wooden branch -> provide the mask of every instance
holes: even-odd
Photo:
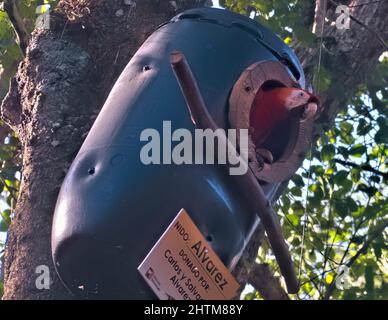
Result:
[[[265,300],[289,300],[289,296],[281,286],[278,278],[274,276],[268,264],[259,264],[255,263],[249,275],[248,283],[252,285],[261,295]]]
[[[3,121],[15,132],[19,129],[17,128],[20,123],[20,120],[22,111],[20,99],[20,94],[18,88],[18,84],[16,78],[11,78],[9,89],[7,94],[0,105],[0,116]]]
[[[312,32],[318,37],[322,37],[323,35],[323,31],[325,22],[325,18],[327,9],[327,0],[318,0],[316,1],[315,14],[314,23],[312,28]]]
[[[384,232],[388,226],[388,222],[384,222],[374,233],[369,236],[369,239],[365,241],[363,245],[349,261],[345,263],[346,266],[350,268],[357,259],[363,254],[364,254],[374,240]],[[330,299],[331,296],[336,287],[336,280],[338,275],[335,275],[333,280],[326,292],[324,299],[326,300]]]

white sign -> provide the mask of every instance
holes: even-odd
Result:
[[[164,233],[138,268],[138,270],[160,300],[231,300],[235,295],[239,285],[229,271],[211,248],[206,240],[184,209],[182,209]]]

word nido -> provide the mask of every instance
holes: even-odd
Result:
[[[186,232],[185,228],[181,225],[179,221],[177,221],[174,226],[180,236],[181,236],[183,240],[187,242],[189,240],[189,236],[188,232]]]

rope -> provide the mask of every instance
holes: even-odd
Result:
[[[311,142],[310,147],[310,154],[308,172],[307,182],[307,186],[305,198],[305,202],[303,220],[302,234],[301,245],[299,266],[298,275],[299,283],[301,279],[301,273],[303,260],[304,248],[306,233],[306,226],[308,222],[308,210],[307,212],[309,191],[311,180],[311,170],[313,157],[312,153],[313,149],[313,142]],[[323,40],[323,36],[325,24],[325,20],[327,12],[327,7],[325,3],[324,13],[320,33],[320,40],[318,56],[318,64],[317,68],[316,77],[314,74],[313,84],[315,81],[316,91],[318,94],[320,90],[320,75],[322,63]]]

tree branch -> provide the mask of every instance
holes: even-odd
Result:
[[[19,131],[18,130],[18,126],[21,121],[20,121],[22,110],[20,98],[20,94],[16,77],[13,77],[10,81],[8,92],[0,104],[0,115],[1,119],[15,132]]]
[[[27,46],[28,45],[29,37],[28,32],[21,16],[20,13],[18,2],[17,0],[4,0],[4,9],[8,16],[10,20],[15,31],[17,37],[17,41],[23,53],[23,55],[25,55]]]
[[[382,172],[374,168],[368,164],[357,164],[353,162],[341,160],[339,159],[334,159],[334,163],[335,162],[344,166],[346,166],[354,168],[359,168],[365,171],[371,172],[377,175],[379,175],[383,177],[383,179],[387,180],[388,178],[388,173]]]
[[[388,222],[385,222],[376,230],[369,237],[369,238],[364,244],[357,252],[349,261],[345,263],[346,266],[350,268],[355,261],[364,253],[366,252],[366,251],[374,240],[388,227]],[[339,275],[336,275],[327,290],[324,299],[328,300],[331,296],[336,287],[336,280],[338,276]],[[349,244],[348,249],[350,245],[351,244]],[[344,258],[346,254],[347,253],[345,253]]]
[[[285,291],[281,286],[278,278],[274,276],[268,264],[259,264],[255,263],[250,273],[248,281],[261,295],[265,300],[289,300],[289,297]]]
[[[312,31],[318,37],[322,37],[323,35],[323,30],[325,22],[325,18],[327,9],[327,0],[317,0],[316,2],[315,13],[315,17],[313,26]]]

